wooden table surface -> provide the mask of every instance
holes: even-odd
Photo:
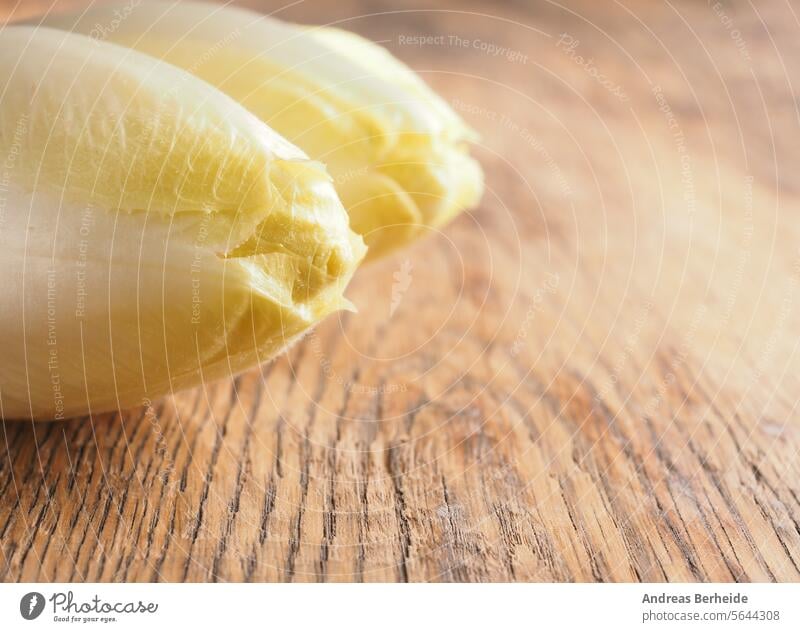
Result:
[[[483,136],[477,152],[488,176],[482,205],[424,243],[359,272],[349,291],[360,312],[331,318],[282,359],[232,380],[176,395],[147,408],[60,423],[3,423],[0,443],[0,577],[7,581],[508,581],[800,581],[800,286],[800,153],[800,11],[787,0],[747,3],[681,2],[461,2],[305,1],[277,13],[291,20],[337,23],[381,42],[423,75]],[[1,1],[3,15],[21,17],[72,3]],[[265,12],[280,9],[281,1],[249,2]],[[444,35],[419,46],[408,36]]]

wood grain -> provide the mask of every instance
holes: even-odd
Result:
[[[800,581],[800,364],[798,179],[800,43],[798,9],[784,0],[751,3],[653,2],[465,2],[456,3],[376,2],[299,3],[277,14],[300,21],[334,22],[379,41],[417,70],[479,130],[488,189],[481,206],[428,241],[359,273],[349,292],[360,312],[329,319],[284,358],[247,374],[119,414],[48,424],[3,423],[0,462],[0,578],[16,581]],[[20,18],[63,5],[2,0],[4,15]],[[445,43],[413,46],[400,36],[442,34]],[[262,11],[280,10],[280,3],[250,2]]]

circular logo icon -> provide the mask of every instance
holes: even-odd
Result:
[[[27,620],[32,620],[37,618],[43,612],[45,604],[45,598],[41,593],[35,592],[30,592],[23,596],[20,602],[20,612],[23,618]]]

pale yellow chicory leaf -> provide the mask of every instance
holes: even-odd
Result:
[[[48,419],[129,407],[182,388],[236,373],[272,357],[326,315],[349,305],[341,294],[364,253],[363,240],[349,229],[347,215],[322,164],[313,161],[235,101],[190,74],[139,52],[61,30],[12,26],[0,29],[0,275],[4,292],[0,307],[0,416]]]
[[[193,2],[143,2],[102,4],[68,15],[48,14],[43,23],[119,43],[168,61],[211,83],[244,105],[285,137],[328,166],[354,228],[369,244],[368,258],[376,258],[445,223],[462,210],[477,203],[484,187],[481,169],[468,153],[468,144],[477,138],[457,114],[406,66],[380,46],[342,29],[298,26],[235,7]]]

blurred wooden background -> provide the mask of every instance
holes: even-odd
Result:
[[[242,3],[291,20],[337,24],[381,42],[414,68],[480,131],[488,189],[480,208],[458,219],[439,236],[359,273],[349,292],[361,313],[330,319],[283,359],[248,374],[120,414],[42,425],[4,423],[0,439],[0,578],[8,581],[339,581],[344,580],[723,581],[800,580],[800,335],[799,110],[800,11],[787,0],[751,3],[661,2],[415,2],[305,0],[282,10],[279,1]],[[18,19],[83,3],[0,0],[2,15]],[[439,44],[410,45],[406,36],[444,35]]]

